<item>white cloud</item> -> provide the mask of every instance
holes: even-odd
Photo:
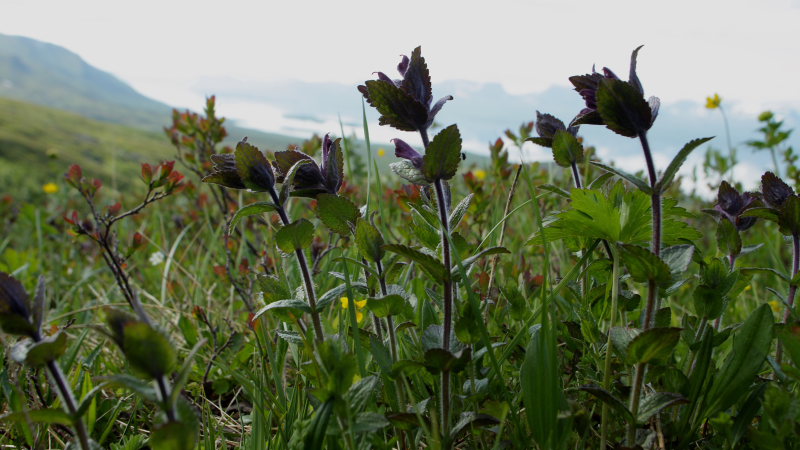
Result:
[[[614,1],[496,0],[489,6],[469,7],[462,2],[410,0],[379,9],[375,3],[357,0],[296,2],[149,0],[129,3],[100,0],[50,1],[6,0],[0,20],[0,31],[50,41],[76,51],[91,63],[118,75],[146,94],[176,105],[189,100],[182,88],[202,76],[230,76],[261,80],[297,79],[311,81],[335,81],[353,84],[368,78],[374,70],[392,70],[399,56],[422,44],[435,80],[460,79],[502,83],[511,93],[539,92],[554,84],[566,85],[568,76],[606,65],[625,75],[630,51],[639,44],[647,44],[640,56],[639,71],[646,90],[668,102],[683,99],[701,100],[713,91],[752,110],[785,101],[800,103],[800,91],[792,88],[800,68],[795,30],[800,17],[797,1],[765,0],[754,2],[745,0],[673,1],[620,0]]]

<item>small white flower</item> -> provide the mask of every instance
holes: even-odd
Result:
[[[159,251],[155,251],[157,252],[152,253],[149,259],[149,261],[152,266],[156,266],[162,264],[164,261],[165,257],[163,253]]]

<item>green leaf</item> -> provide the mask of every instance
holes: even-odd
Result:
[[[467,211],[474,196],[474,194],[470,194],[463,199],[455,206],[450,214],[448,222],[449,224],[449,230],[455,230],[463,218]]]
[[[230,233],[241,220],[246,217],[266,212],[274,211],[277,209],[273,202],[263,201],[250,204],[240,208],[234,213],[228,228],[228,233]]]
[[[779,219],[779,214],[777,210],[772,208],[766,207],[756,207],[748,209],[741,214],[741,217],[755,217],[778,223]]]
[[[570,194],[568,192],[561,188],[552,184],[545,184],[538,186],[538,190],[539,189],[553,193],[560,196],[564,198],[570,198]]]
[[[144,399],[153,403],[157,403],[159,400],[153,385],[149,382],[133,376],[125,374],[120,374],[104,377],[100,377],[100,380],[107,382],[108,385],[112,387],[121,387],[137,394]]]
[[[192,371],[192,366],[199,350],[209,341],[205,338],[195,344],[188,354],[184,357],[181,369],[180,370],[172,385],[172,391],[170,394],[169,404],[173,406],[177,403],[180,394],[188,380],[189,376]]]
[[[325,448],[324,441],[329,422],[333,412],[335,399],[334,398],[330,398],[319,406],[316,410],[312,419],[310,429],[308,430],[304,440],[304,448],[309,449],[320,449]]]
[[[500,254],[508,254],[512,252],[503,247],[491,247],[481,251],[478,253],[462,260],[460,266],[456,263],[451,270],[451,276],[455,279],[460,279],[462,267],[465,272],[467,272],[475,262],[486,256]]]
[[[586,385],[580,387],[579,390],[586,392],[590,394],[609,406],[621,416],[623,417],[626,422],[630,422],[633,420],[633,416],[624,403],[612,394],[601,387],[596,385]]]
[[[784,273],[778,270],[771,268],[749,267],[743,267],[738,270],[743,274],[752,276],[757,273],[761,273],[778,276],[782,281],[789,282],[791,281],[789,277]]]
[[[313,224],[305,219],[300,219],[280,228],[275,235],[276,243],[279,249],[286,253],[291,253],[297,250],[301,250],[310,246],[313,240],[314,228]]]
[[[732,349],[722,367],[717,373],[710,390],[707,394],[708,404],[705,409],[703,417],[713,417],[717,412],[725,410],[745,396],[768,355],[772,342],[774,321],[772,311],[768,305],[763,304],[752,313],[735,334]]]
[[[632,279],[637,282],[642,282],[655,281],[658,286],[665,287],[672,281],[672,277],[670,267],[666,264],[657,256],[648,249],[639,246],[624,244],[620,246],[622,261],[628,269]]]
[[[788,236],[793,235],[800,234],[800,197],[794,195],[790,195],[781,207],[779,211],[778,225],[779,225],[781,233]]]
[[[526,410],[526,417],[534,439],[540,448],[555,448],[559,438],[560,429],[558,425],[560,413],[567,408],[561,380],[561,374],[558,362],[556,342],[554,332],[548,324],[533,332],[521,367],[519,376],[523,402]]]
[[[403,313],[407,307],[406,301],[402,296],[395,294],[394,294],[379,298],[367,298],[367,309],[369,310],[378,317],[385,317],[391,315],[397,315]]]
[[[731,272],[727,263],[718,258],[714,258],[705,265],[701,270],[701,282],[695,289],[693,296],[693,305],[698,316],[708,319],[714,319],[722,313],[727,296],[736,283],[739,276],[739,271]]]
[[[377,376],[367,376],[353,384],[345,395],[346,404],[353,410],[359,410],[364,409],[371,400],[380,392],[381,386],[381,379]]]
[[[236,163],[236,169],[245,187],[251,190],[264,192],[273,188],[275,180],[270,163],[266,159],[262,152],[259,149],[243,140],[237,144],[234,154]]]
[[[691,263],[694,252],[694,246],[690,245],[678,245],[662,249],[661,254],[661,258],[669,268],[672,274],[681,274],[687,270],[690,263]]]
[[[360,254],[369,261],[374,262],[380,262],[385,254],[384,245],[384,240],[380,232],[371,223],[364,219],[358,219],[356,226],[355,242]]]
[[[611,342],[615,350],[623,359],[627,358],[629,344],[642,332],[639,329],[626,327],[612,327],[609,331]]]
[[[31,367],[36,367],[44,365],[49,362],[53,361],[65,353],[67,342],[67,337],[66,333],[61,332],[56,335],[45,338],[29,347],[25,359],[25,363]]]
[[[777,331],[777,336],[784,348],[796,367],[800,367],[800,326],[796,325],[790,325],[786,324]]]
[[[457,125],[453,124],[439,132],[430,143],[423,157],[422,174],[431,182],[441,179],[448,180],[454,176],[461,160],[461,149],[462,141]]]
[[[360,215],[359,211],[353,202],[346,198],[331,194],[323,193],[316,196],[317,204],[317,208],[316,212],[317,216],[323,224],[331,230],[344,236],[350,235],[356,222]]]
[[[348,289],[346,284],[343,283],[327,291],[317,299],[317,309],[321,311],[330,304],[344,296]],[[351,281],[350,286],[354,292],[356,291],[367,294],[368,290],[366,283]]]
[[[485,427],[497,425],[501,422],[496,417],[486,414],[477,414],[468,410],[467,412],[462,412],[459,419],[450,431],[450,438],[451,442],[455,442],[460,436],[464,432],[469,428],[476,427]]]
[[[444,371],[459,372],[463,370],[471,359],[471,351],[468,347],[460,351],[453,353],[442,348],[434,348],[427,350],[424,354],[424,367],[432,374],[437,374]]]
[[[739,233],[735,225],[729,220],[723,218],[718,222],[716,234],[718,249],[725,255],[737,255],[741,252],[742,246],[742,241]]]
[[[149,446],[154,450],[192,450],[196,447],[197,431],[191,424],[177,421],[171,421],[155,427],[148,442]]]
[[[307,164],[316,164],[310,159],[304,158],[298,160],[290,167],[285,176],[280,190],[279,199],[281,205],[285,205],[291,193],[294,183],[294,179],[301,167]]]
[[[73,420],[71,416],[61,408],[47,408],[45,409],[31,410],[12,412],[0,416],[0,423],[5,422],[9,422],[26,423],[31,422],[35,423],[58,424],[68,426],[73,426]]]
[[[405,159],[390,164],[390,169],[396,174],[410,183],[418,185],[425,185],[429,184],[422,171],[416,168],[411,161]]]
[[[652,124],[652,113],[649,105],[640,92],[631,84],[622,80],[605,78],[600,81],[596,96],[597,110],[606,126],[611,130],[623,136],[634,138],[648,130]]]
[[[123,352],[133,368],[153,378],[159,377],[171,373],[176,363],[176,357],[174,348],[166,336],[146,323],[139,322],[125,324],[123,334]]]
[[[384,245],[384,249],[400,255],[412,260],[424,271],[435,280],[440,281],[444,281],[448,275],[448,272],[442,263],[432,256],[419,251],[407,246],[396,244]]]
[[[570,167],[575,163],[583,162],[584,156],[584,150],[582,145],[575,136],[565,130],[556,130],[552,143],[552,147],[554,160],[560,167]]]
[[[653,190],[648,183],[634,175],[624,171],[595,161],[590,161],[591,164],[628,181],[637,187],[639,190],[648,195],[652,195]]]
[[[292,296],[291,292],[287,287],[285,283],[273,275],[259,274],[257,277],[257,284],[263,295],[264,302],[268,304],[280,299],[288,298]]]
[[[377,109],[381,116],[379,120],[379,125],[389,125],[399,130],[406,131],[417,131],[424,126],[428,118],[428,113],[424,105],[414,99],[406,92],[393,84],[379,80],[370,80],[364,82],[369,94],[367,99],[370,104]]]
[[[373,432],[391,425],[384,415],[375,412],[367,411],[359,413],[356,415],[352,430],[355,433]]]
[[[714,137],[707,137],[705,138],[695,139],[684,145],[684,146],[672,160],[656,185],[656,192],[663,193],[668,189],[679,169],[694,149],[713,138]]]
[[[287,330],[282,330],[280,329],[275,331],[278,337],[291,344],[302,345],[304,344],[304,340],[301,334],[295,331]]]
[[[616,174],[612,172],[605,172],[596,178],[590,183],[586,187],[589,189],[598,189],[604,185],[607,181]]]
[[[254,315],[253,320],[257,319],[268,311],[273,311],[285,318],[285,321],[291,321],[305,313],[311,313],[311,308],[307,303],[301,300],[295,299],[286,299],[273,302],[258,310]]]
[[[667,358],[673,351],[680,337],[681,328],[670,328],[651,328],[643,331],[636,336],[629,344],[627,350],[628,362],[632,364],[641,363],[646,363],[657,359],[662,360]]]
[[[637,418],[637,423],[642,424],[646,423],[649,419],[667,407],[683,403],[688,403],[688,400],[679,394],[667,392],[655,392],[644,397],[640,403]]]

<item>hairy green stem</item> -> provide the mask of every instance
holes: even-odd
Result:
[[[445,268],[447,274],[443,284],[444,313],[443,324],[443,349],[450,351],[450,338],[452,327],[453,283],[450,274],[452,268],[451,259],[449,220],[449,216],[442,179],[436,179],[433,184],[435,190],[441,228],[441,239],[443,260]],[[450,400],[450,388],[451,374],[449,370],[443,370],[441,374],[441,432],[445,442],[449,433]],[[420,136],[426,151],[429,145],[427,130],[420,130]]]
[[[317,343],[321,343],[324,339],[323,329],[317,308],[316,301],[316,295],[308,264],[304,253],[302,249],[296,249],[295,254],[302,274],[307,298],[311,311],[312,321],[315,332],[315,338]],[[285,227],[291,223],[277,193],[273,186],[269,192],[281,220]]]
[[[651,250],[655,255],[660,257],[661,252],[662,224],[662,213],[661,196],[657,188],[658,180],[646,132],[642,132],[638,135],[646,161],[650,185],[652,190],[651,197],[652,221],[652,233]],[[654,314],[659,310],[658,285],[652,279],[648,283],[648,296],[641,328],[648,331],[653,325]],[[642,388],[645,380],[646,364],[640,363],[634,367],[634,378],[632,386],[630,401],[630,410],[634,418],[637,416],[638,412]],[[627,445],[632,447],[635,443],[636,427],[635,419],[628,425],[627,436]]]
[[[618,306],[619,284],[619,258],[612,254],[612,276],[611,309],[611,314],[608,332],[603,379],[603,387],[606,391],[610,391],[611,383],[612,341],[611,338],[611,330],[615,323]],[[601,434],[600,449],[605,450],[608,434],[609,408],[607,404],[603,402],[601,417]]]
[[[174,408],[174,405],[170,403],[170,388],[166,376],[161,376],[156,378],[156,381],[162,401],[164,405],[164,409],[167,416],[168,421],[172,422],[176,420],[176,416]]]
[[[800,235],[796,234],[793,234],[793,262],[791,280],[794,281],[800,269]],[[785,323],[789,320],[797,291],[797,285],[791,282],[787,298],[787,304],[783,319],[783,323]],[[781,364],[782,360],[783,350],[780,341],[778,341],[778,345],[776,351],[776,363]]]
[[[450,350],[450,338],[452,327],[453,289],[453,284],[450,276],[451,266],[451,258],[449,240],[449,231],[448,214],[442,180],[436,180],[434,184],[436,192],[437,200],[441,224],[441,236],[443,251],[443,257],[445,269],[447,273],[444,283],[443,293],[444,301],[443,336],[443,348],[448,351]],[[451,375],[449,370],[444,370],[441,375],[442,387],[441,391],[442,397],[442,434],[446,436],[449,431],[450,401],[450,383]]]
[[[73,418],[73,422],[79,443],[82,450],[91,450],[89,435],[82,418],[77,416],[77,408],[75,399],[72,392],[67,383],[66,378],[59,365],[54,360],[48,362],[46,366],[49,373],[58,391],[67,411]]]

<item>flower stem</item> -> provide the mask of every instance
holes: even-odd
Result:
[[[661,195],[657,188],[658,180],[646,132],[641,132],[639,136],[646,162],[650,185],[652,190],[651,197],[652,221],[652,232],[651,251],[660,258],[662,231],[662,212]],[[639,362],[634,369],[634,378],[631,391],[630,402],[630,411],[635,419],[629,424],[626,438],[628,446],[633,446],[635,442],[636,430],[635,418],[638,413],[642,387],[644,383],[647,365]],[[655,281],[651,280],[648,283],[648,296],[641,328],[648,331],[653,325],[654,314],[659,310],[658,286]]]
[[[321,343],[324,339],[323,327],[322,326],[316,304],[316,295],[308,264],[304,253],[302,249],[296,249],[295,254],[303,277],[307,300],[311,309],[312,322],[315,330],[315,338],[317,343]],[[268,191],[271,197],[282,222],[285,226],[291,223],[277,193],[273,187]]]
[[[444,283],[443,293],[444,303],[443,336],[443,348],[450,352],[450,338],[452,326],[453,284],[450,276],[451,266],[451,259],[449,239],[449,227],[447,206],[444,194],[443,182],[437,179],[434,183],[441,224],[441,237],[443,252],[443,257],[445,269],[447,273]],[[449,431],[450,399],[450,371],[446,370],[441,373],[442,381],[442,388],[441,392],[442,396],[442,433],[446,436]]]
[[[86,450],[91,450],[89,435],[82,418],[77,416],[77,410],[76,401],[70,388],[67,383],[66,378],[59,365],[54,360],[50,360],[46,366],[48,371],[58,391],[67,411],[73,418],[73,423],[81,449]]]
[[[453,285],[450,273],[452,268],[451,264],[449,216],[442,179],[436,179],[434,183],[441,228],[441,239],[443,259],[446,272],[443,289],[444,306],[443,335],[442,341],[444,350],[450,351],[450,338],[452,326]],[[441,374],[441,430],[444,442],[449,433],[450,399],[450,387],[451,375],[449,370],[443,370]],[[428,150],[429,142],[427,130],[422,129],[420,133],[424,148]]]
[[[800,270],[800,235],[796,234],[793,234],[793,263],[791,279],[792,283]],[[787,305],[783,319],[783,323],[786,323],[790,317],[798,287],[793,282],[790,286],[787,298]],[[779,340],[776,352],[776,362],[781,365],[782,359],[782,347]]]
[[[611,335],[611,328],[615,325],[618,306],[619,280],[619,258],[612,254],[612,271],[611,314],[607,340],[603,379],[603,387],[606,391],[610,391],[611,379],[612,344]],[[605,450],[608,435],[609,409],[608,405],[604,403],[602,407],[601,424],[601,434],[600,449]]]

